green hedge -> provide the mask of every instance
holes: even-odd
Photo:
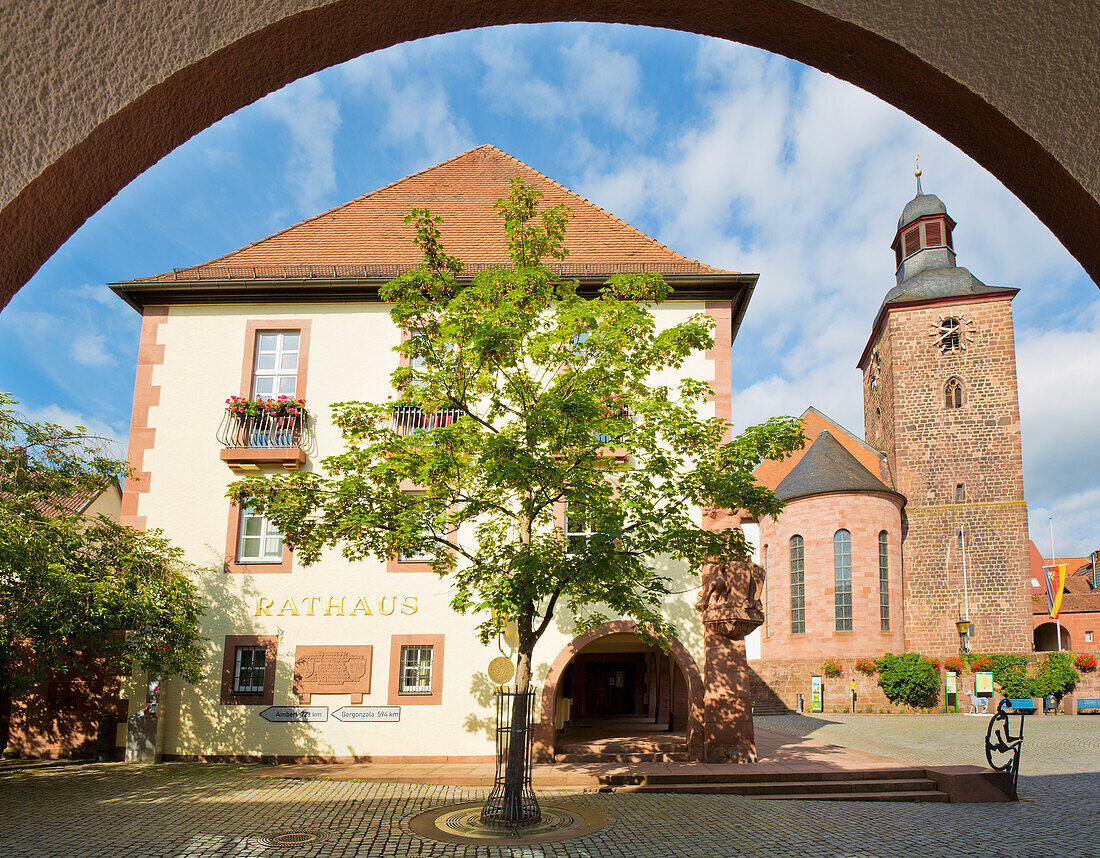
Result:
[[[909,653],[898,655],[888,653],[875,662],[879,676],[878,683],[883,690],[888,700],[893,703],[900,703],[915,707],[934,705],[940,688],[940,671],[930,660],[916,653]]]

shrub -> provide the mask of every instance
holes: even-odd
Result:
[[[914,707],[934,703],[940,684],[939,670],[930,660],[915,653],[896,655],[888,653],[875,662],[879,677],[878,683],[891,703],[902,703]]]
[[[841,664],[835,659],[830,658],[824,661],[821,666],[821,670],[826,676],[833,677],[840,676],[843,669]]]
[[[998,654],[991,657],[993,663],[992,668],[995,683],[1001,683],[1001,678],[1005,672],[1018,670],[1026,675],[1027,663],[1027,657],[1023,655],[1005,654]]]
[[[1037,670],[1035,680],[1036,696],[1045,696],[1049,694],[1060,696],[1066,692],[1072,690],[1079,678],[1079,674],[1073,668],[1069,654],[1062,652],[1050,652],[1044,657]]]
[[[1082,672],[1090,672],[1096,669],[1097,665],[1097,661],[1094,655],[1087,653],[1081,653],[1076,656],[1073,663],[1075,668]]]
[[[865,658],[861,658],[855,662],[855,670],[865,675],[872,675],[875,670],[875,665],[872,660]]]
[[[953,656],[946,659],[944,663],[946,670],[951,671],[957,674],[961,674],[963,670],[963,665],[962,661],[959,657]]]
[[[1025,669],[1019,666],[1012,665],[1002,671],[997,681],[1003,695],[1009,698],[1027,698],[1044,695],[1037,692],[1035,680],[1027,675]]]

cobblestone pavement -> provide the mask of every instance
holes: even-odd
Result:
[[[1014,857],[1096,856],[1100,842],[1100,817],[1094,812],[1100,781],[1096,773],[1028,778],[1048,782],[1047,790],[1021,784],[1023,797],[1019,804],[925,804],[762,801],[733,796],[572,793],[542,794],[542,800],[593,806],[609,818],[609,826],[582,839],[524,847],[452,846],[418,838],[408,829],[407,818],[432,806],[482,799],[484,791],[442,786],[314,780],[274,780],[249,776],[256,768],[222,765],[170,764],[153,767],[93,764],[0,773],[0,856],[42,858],[116,856],[163,858],[202,856],[387,856],[461,856],[465,858],[557,858],[732,856],[956,856],[973,854],[973,842],[1011,841]],[[329,841],[304,848],[265,848],[257,842],[261,835],[288,829],[324,829],[334,834]]]
[[[801,715],[793,713],[779,716],[757,716],[753,723],[762,728],[886,756],[920,765],[987,765],[984,755],[984,740],[990,716],[940,715],[875,715],[829,714]],[[1021,778],[1080,773],[1100,773],[1100,716],[1028,716],[1024,728],[1025,738],[1021,761]]]

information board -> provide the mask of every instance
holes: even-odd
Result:
[[[957,675],[952,671],[946,672],[946,693],[952,695],[957,693]]]
[[[993,675],[992,671],[978,671],[974,673],[975,690],[975,694],[980,695],[993,695]]]
[[[822,680],[820,675],[815,675],[811,677],[811,712],[823,712]]]

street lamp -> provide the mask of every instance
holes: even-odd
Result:
[[[956,628],[960,638],[960,653],[967,653],[970,651],[969,638],[971,631],[971,622],[967,619],[961,619],[956,622]]]

